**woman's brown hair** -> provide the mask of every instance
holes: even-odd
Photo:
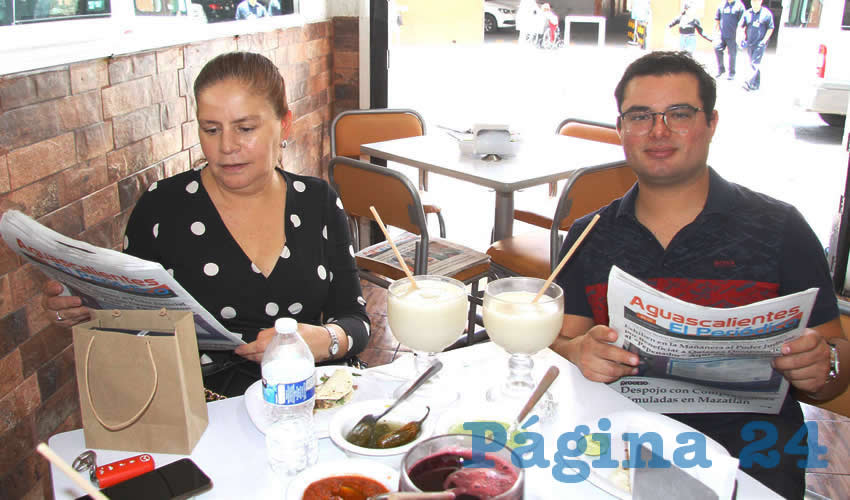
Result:
[[[289,110],[286,98],[285,83],[278,69],[272,61],[260,54],[248,52],[231,52],[216,56],[206,64],[196,78],[194,85],[194,94],[196,103],[201,92],[214,84],[227,79],[235,79],[243,83],[255,94],[265,96],[272,106],[278,119],[282,119]]]

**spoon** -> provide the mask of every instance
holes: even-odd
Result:
[[[361,418],[346,436],[346,439],[354,445],[366,447],[373,444],[374,438],[374,429],[377,422],[391,411],[400,403],[407,399],[411,394],[434,375],[441,370],[443,365],[440,360],[435,360],[426,371],[421,374],[413,383],[392,405],[379,415],[368,414]]]
[[[547,371],[531,395],[526,403],[522,408],[516,418],[507,431],[507,436],[510,437],[517,429],[533,408],[540,399],[559,375],[559,369],[555,366],[551,366]]]

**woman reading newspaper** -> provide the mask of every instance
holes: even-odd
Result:
[[[229,330],[243,335],[245,342],[232,353],[209,353],[216,361],[204,367],[206,388],[224,395],[239,395],[260,376],[259,363],[274,333],[273,324],[277,317],[293,317],[299,322],[298,331],[310,347],[316,361],[350,358],[365,348],[369,337],[369,322],[354,260],[346,217],[336,193],[321,179],[284,172],[281,158],[294,121],[286,101],[284,81],[274,63],[259,54],[236,52],[214,57],[200,72],[194,85],[200,141],[206,163],[190,170],[153,183],[138,201],[128,221],[124,242],[124,252],[162,264],[186,290]],[[90,318],[77,296],[60,296],[62,285],[51,280],[45,285],[43,305],[53,323],[68,327]]]

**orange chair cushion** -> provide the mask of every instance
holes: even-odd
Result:
[[[548,231],[535,231],[503,239],[492,244],[486,253],[490,256],[493,263],[508,269],[521,276],[535,277],[546,279],[550,273],[549,251],[550,245]]]

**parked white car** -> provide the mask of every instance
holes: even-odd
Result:
[[[507,0],[484,0],[484,33],[494,33],[497,29],[506,28],[514,28],[516,24],[516,15],[519,2]]]
[[[798,31],[793,41],[797,47],[808,52],[805,56],[813,58],[815,65],[801,66],[801,71],[811,72],[812,76],[796,90],[795,103],[800,109],[818,113],[824,122],[832,126],[844,127],[850,96],[850,48],[850,0],[824,0],[822,11],[818,13],[819,19],[808,20],[806,15],[817,15],[811,11],[798,13],[798,19],[791,18],[791,22],[801,22],[801,26],[790,29]],[[792,0],[788,15],[795,16],[794,7],[802,1]],[[783,25],[781,30],[789,30],[789,26]],[[784,21],[788,20],[787,14],[783,13]],[[808,24],[800,21],[809,20]],[[781,37],[787,36],[782,32]],[[787,40],[780,40],[781,44]]]

